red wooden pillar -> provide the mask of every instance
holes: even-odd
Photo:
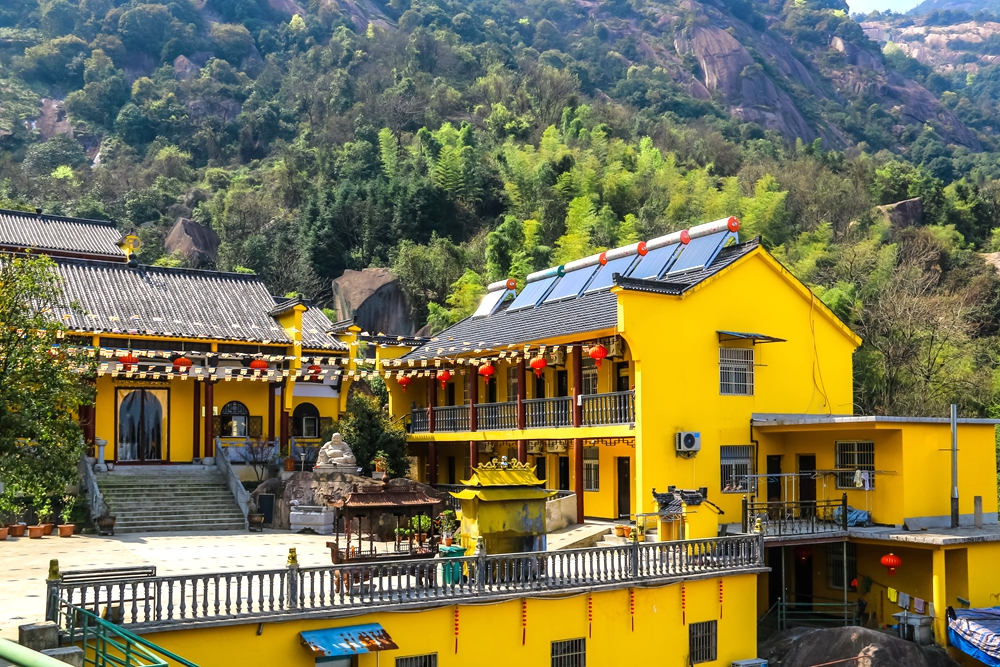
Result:
[[[478,430],[478,417],[476,404],[479,402],[478,392],[479,384],[477,372],[470,367],[469,376],[470,419],[470,430],[474,432]]]
[[[478,465],[478,443],[475,441],[470,441],[469,446],[469,467],[470,465],[469,476],[470,480],[475,470]]]
[[[428,442],[428,451],[429,467],[428,482],[431,486],[435,486],[438,482],[438,465],[436,445],[436,441],[432,440]]]
[[[201,401],[201,388],[202,382],[196,380],[193,384],[192,443],[192,460],[200,460],[201,454],[200,448],[202,408]]]
[[[572,349],[573,392],[573,422],[574,428],[579,428],[582,424],[582,345],[574,345]],[[584,490],[583,486],[584,476],[583,450],[582,438],[573,438],[574,491],[576,495],[577,517],[578,522],[583,523],[584,519]]]
[[[428,384],[428,432],[433,433],[435,430],[435,413],[434,409],[437,405],[437,385],[435,377],[430,377]]]
[[[267,437],[269,442],[273,443],[275,438],[275,409],[276,387],[275,383],[268,382],[268,411],[267,415],[268,423],[268,433]]]
[[[526,429],[526,406],[525,402],[526,398],[525,362],[522,357],[518,362],[517,367],[517,428],[521,430]]]
[[[204,399],[205,405],[204,436],[205,440],[204,445],[204,458],[214,457],[214,390],[212,381],[205,380],[205,395]]]
[[[521,439],[517,441],[517,458],[519,462],[523,463],[527,463],[527,447],[526,440]]]

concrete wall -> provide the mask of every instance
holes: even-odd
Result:
[[[552,499],[547,502],[545,507],[546,523],[546,531],[552,532],[571,525],[578,523],[576,503],[576,495],[568,495],[566,496]]]

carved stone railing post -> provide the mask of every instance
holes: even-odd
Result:
[[[295,547],[290,548],[286,565],[288,571],[287,576],[287,597],[289,609],[297,609],[299,606],[299,564]]]

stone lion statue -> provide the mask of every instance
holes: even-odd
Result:
[[[343,442],[343,439],[340,433],[333,433],[331,440],[323,445],[318,452],[317,465],[347,466],[356,466],[356,459],[349,445]]]

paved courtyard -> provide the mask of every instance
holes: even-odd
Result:
[[[0,637],[17,640],[17,625],[44,619],[45,583],[50,559],[58,559],[61,569],[69,570],[141,565],[155,565],[160,575],[281,568],[285,565],[289,547],[296,547],[300,564],[304,566],[330,565],[330,552],[325,546],[330,537],[268,530],[262,533],[228,532],[145,533],[106,537],[79,535],[70,538],[46,537],[41,539],[13,538],[0,542]]]

